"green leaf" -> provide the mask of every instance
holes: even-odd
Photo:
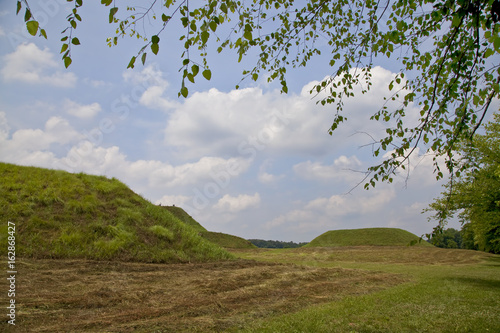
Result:
[[[172,5],[173,1],[174,0],[167,0],[165,4],[165,7],[168,8]]]
[[[160,39],[157,35],[153,35],[151,39],[151,42],[154,44],[158,44],[160,40]]]
[[[111,4],[113,0],[101,0],[101,4],[104,4],[106,6],[112,5]]]
[[[70,57],[66,57],[65,56],[64,61],[65,68],[68,68],[72,62],[72,59]]]
[[[109,18],[109,23],[112,23],[114,21],[114,17],[118,10],[118,8],[116,7],[114,7],[110,9]]]
[[[208,69],[207,69],[203,71],[202,74],[205,79],[209,81],[211,78],[211,71]]]
[[[21,9],[22,9],[22,5],[20,0],[19,2],[18,0],[17,5],[16,15],[18,15]]]
[[[30,10],[27,8],[26,7],[25,15],[24,19],[26,23],[32,16]]]
[[[207,44],[206,43],[208,40],[210,35],[207,31],[203,31],[201,34],[201,39],[203,44]]]
[[[211,21],[209,24],[210,29],[214,32],[216,31],[217,27],[217,23],[215,21]]]
[[[252,40],[253,37],[251,31],[245,31],[243,35],[244,38],[248,40]]]
[[[74,30],[77,26],[77,25],[76,21],[72,20],[71,22],[70,20],[70,24]]]
[[[193,76],[196,76],[199,72],[199,66],[195,64],[192,67],[192,72]]]
[[[493,44],[496,52],[500,52],[500,36],[498,36],[494,39]]]
[[[80,45],[79,39],[75,37],[73,37],[71,43],[74,45]]]
[[[147,53],[143,53],[143,54],[141,58],[142,63],[144,66],[146,59]]]
[[[162,14],[162,20],[163,22],[167,22],[171,17],[164,14]]]
[[[68,49],[69,45],[70,44],[63,44],[61,49],[60,53],[63,53]]]
[[[136,56],[132,57],[127,67],[128,68],[134,68],[134,64],[135,64],[136,57],[134,57]]]
[[[44,29],[40,29],[40,34],[46,39],[47,39],[47,35],[45,30]]]
[[[159,44],[153,44],[155,43],[151,44],[151,49],[154,54],[157,55],[157,54],[159,50]]]
[[[28,21],[30,22],[26,22],[26,27],[31,36],[35,36],[38,31],[38,22],[36,21]]]
[[[187,87],[183,86],[181,89],[180,93],[185,99],[188,95],[188,91]]]
[[[225,13],[226,15],[228,12],[226,4],[222,3],[220,6],[221,11]]]

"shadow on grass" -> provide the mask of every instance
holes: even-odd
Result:
[[[467,284],[475,288],[477,288],[487,290],[499,290],[500,288],[500,280],[489,279],[479,278],[458,277],[453,279],[454,280],[464,284]]]

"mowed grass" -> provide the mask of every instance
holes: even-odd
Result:
[[[298,332],[500,332],[500,256],[473,251],[419,247],[365,247],[340,248],[258,249],[231,250],[242,259],[207,263],[175,264],[150,264],[137,262],[17,258],[16,328],[18,332]],[[0,279],[0,289],[7,290],[7,279]]]
[[[369,271],[401,274],[411,281],[381,291],[360,296],[349,296],[339,301],[317,306],[313,306],[291,314],[278,316],[249,325],[242,332],[433,332],[500,332],[500,256],[475,251],[444,249],[424,247],[348,247],[346,248],[316,248],[289,250],[248,250],[238,252],[241,257],[263,260],[270,262],[291,262],[310,267],[335,267],[364,269]]]

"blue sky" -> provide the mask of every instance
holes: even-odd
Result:
[[[57,0],[30,1],[35,16],[48,31],[49,40],[29,36],[25,31],[22,16],[15,17],[15,2],[0,1],[0,161],[116,177],[153,203],[181,206],[207,229],[248,238],[273,239],[287,241],[309,241],[328,230],[368,227],[399,227],[420,235],[431,231],[433,226],[421,212],[442,190],[433,175],[432,158],[420,152],[412,158],[409,179],[402,173],[393,184],[379,184],[368,192],[361,187],[353,189],[363,178],[362,171],[381,160],[372,156],[369,135],[380,137],[384,128],[368,118],[382,105],[387,86],[397,70],[385,59],[373,71],[374,86],[370,93],[346,101],[345,110],[348,120],[333,136],[327,135],[335,112],[335,106],[319,106],[308,90],[332,70],[320,58],[309,67],[292,72],[289,78],[289,94],[280,94],[277,85],[267,83],[265,79],[245,82],[236,90],[244,64],[237,64],[235,54],[225,53],[209,57],[213,75],[210,81],[202,79],[195,85],[189,86],[190,96],[186,99],[176,97],[180,84],[178,43],[163,36],[158,56],[149,55],[145,67],[138,63],[133,70],[125,67],[142,44],[130,39],[121,40],[117,47],[108,48],[105,37],[113,36],[114,29],[107,22],[107,9],[87,2],[80,14],[84,20],[75,32],[83,46],[75,46],[72,52],[73,64],[66,70],[60,59],[60,32],[65,28],[66,2]]]

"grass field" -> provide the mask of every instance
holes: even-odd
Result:
[[[442,249],[430,247],[367,247],[276,249],[243,249],[232,252],[241,259],[210,263],[186,264],[155,264],[82,260],[18,259],[18,293],[16,301],[18,305],[16,332],[290,332],[500,332],[500,256],[471,251]],[[0,290],[7,290],[6,280],[1,278]]]

